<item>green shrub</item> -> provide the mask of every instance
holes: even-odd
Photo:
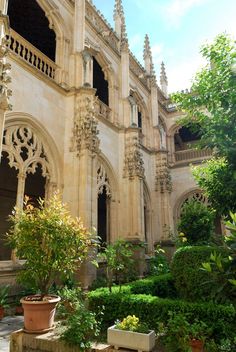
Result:
[[[194,320],[197,319],[202,321],[212,328],[213,337],[215,336],[219,339],[227,337],[231,332],[235,334],[235,322],[236,314],[234,306],[227,306],[217,305],[213,303],[194,303],[186,302],[181,300],[165,299],[148,295],[137,295],[129,293],[129,286],[124,293],[115,292],[109,293],[108,289],[99,289],[88,294],[89,306],[91,310],[97,313],[103,305],[104,306],[102,325],[103,330],[112,325],[118,319],[123,319],[124,316],[131,315],[136,315],[139,319],[157,332],[160,322],[166,324],[169,318],[169,312],[187,314],[190,320]]]
[[[221,250],[219,248],[210,246],[190,246],[186,247],[182,247],[177,250],[174,255],[171,266],[171,271],[177,292],[180,298],[192,301],[198,301],[207,300],[211,299],[211,294],[213,287],[214,283],[210,282],[210,274],[203,270],[202,269],[202,264],[208,261],[210,257],[212,252],[216,251],[217,253]]]
[[[176,298],[177,294],[172,276],[170,273],[162,275],[149,277],[144,279],[135,281],[131,283],[130,284],[131,292],[135,294],[149,294],[153,296],[157,296],[163,298]]]
[[[181,214],[180,220],[178,224],[178,231],[184,234],[188,245],[204,244],[208,244],[211,236],[212,236],[214,228],[214,218],[215,216],[214,211],[210,210],[207,206],[200,202],[195,200],[188,200],[184,205],[182,209]]]

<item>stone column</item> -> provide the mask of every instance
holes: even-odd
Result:
[[[75,0],[74,15],[74,30],[73,53],[73,57],[74,65],[73,72],[74,82],[70,82],[77,88],[83,86],[84,80],[83,60],[82,53],[84,49],[85,45],[85,0]]]
[[[144,240],[144,209],[143,188],[144,170],[142,156],[140,149],[139,133],[139,129],[130,127],[126,131],[125,135],[124,178],[124,183],[126,188],[127,204],[127,208],[125,208],[125,212],[124,216],[128,217],[127,220],[127,233],[126,237],[132,239],[136,239],[142,241]]]
[[[172,184],[167,155],[167,151],[159,151],[156,156],[156,189],[158,201],[159,209],[156,209],[160,220],[160,230],[159,234],[157,241],[170,241],[169,235],[173,230],[173,215],[171,207],[170,198],[172,190]]]
[[[78,199],[78,215],[82,220],[84,226],[90,230],[97,225],[97,161],[97,155],[99,152],[99,144],[97,123],[98,124],[95,114],[95,104],[96,100],[95,95],[95,90],[91,88],[85,88],[85,87],[78,90],[77,96],[75,98],[75,111],[73,137],[73,151],[77,156],[77,167],[74,171],[78,178],[78,182],[76,184],[79,189],[75,189]],[[86,290],[96,276],[96,268],[89,262],[83,264],[78,273],[78,279]]]
[[[6,15],[7,14],[8,4],[8,0],[0,0],[0,11],[1,11],[3,15]]]
[[[9,96],[11,95],[11,91],[8,88],[8,84],[12,81],[8,75],[10,68],[11,67],[9,63],[6,63],[7,48],[6,47],[6,35],[9,34],[9,23],[8,16],[4,15],[0,15],[0,156],[1,158],[2,147],[2,143],[5,121],[5,115],[6,111],[10,109],[11,107],[9,103]]]
[[[74,15],[74,52],[81,52],[84,50],[85,30],[85,0],[75,0]]]

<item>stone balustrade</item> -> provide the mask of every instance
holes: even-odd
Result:
[[[42,73],[47,76],[51,79],[55,80],[55,73],[57,65],[39,50],[26,40],[20,35],[11,29],[10,32],[8,47],[9,47],[10,51],[14,53],[18,57],[22,59],[30,65],[38,69]]]
[[[190,161],[207,159],[211,157],[212,155],[212,150],[210,149],[205,149],[199,150],[193,149],[189,149],[187,150],[183,150],[175,152],[175,162],[176,164],[186,162],[190,162]]]

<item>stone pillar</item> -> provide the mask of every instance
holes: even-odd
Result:
[[[81,52],[84,50],[85,30],[85,0],[75,0],[74,15],[74,52]]]
[[[144,240],[144,209],[143,188],[144,170],[142,156],[140,149],[139,133],[139,129],[130,127],[126,130],[125,139],[125,154],[124,177],[126,186],[127,200],[127,207],[128,213],[125,215],[128,216],[128,233],[126,237],[132,239]]]
[[[125,239],[133,244],[137,244],[145,241],[144,214],[144,192],[143,188],[144,170],[139,135],[139,129],[136,127],[131,127],[126,130],[125,137],[125,146],[124,175],[123,190],[126,201],[126,204],[123,210],[123,216],[125,227]],[[134,257],[137,262],[136,268],[140,277],[142,277],[145,270],[144,249],[140,247],[134,250]]]
[[[0,11],[1,11],[3,15],[6,15],[7,14],[8,4],[8,0],[0,0]]]
[[[160,230],[159,234],[157,241],[161,241],[170,240],[169,236],[173,231],[174,226],[173,225],[173,215],[171,207],[170,198],[172,190],[172,184],[167,155],[167,151],[159,151],[156,156],[156,188],[158,203],[158,209],[156,209],[160,220]]]
[[[83,76],[83,86],[88,87],[93,87],[93,59],[91,55],[88,51],[84,51],[82,55],[83,57],[83,69],[84,73]]]
[[[74,190],[78,196],[78,215],[82,220],[84,226],[90,230],[97,226],[97,159],[97,155],[99,152],[99,144],[97,122],[95,115],[95,104],[96,100],[95,95],[95,90],[91,88],[85,88],[85,87],[78,90],[77,96],[75,98],[75,111],[73,135],[73,145],[72,150],[77,156],[77,167],[74,171],[78,178],[78,182],[76,184],[79,188]],[[86,290],[96,276],[96,268],[89,262],[83,264],[78,273],[77,277],[82,284],[82,285]]]
[[[151,110],[152,122],[153,126],[158,126],[159,122],[159,114],[158,97],[157,86],[154,82],[154,84],[151,84]]]
[[[84,63],[82,55],[85,45],[85,0],[75,0],[74,15],[74,30],[73,53],[73,60],[74,64],[72,76],[74,77],[74,82],[70,82],[77,88],[83,86],[84,80]]]
[[[1,157],[2,147],[2,143],[5,121],[5,115],[6,111],[10,109],[11,107],[9,103],[9,96],[11,95],[11,91],[8,88],[8,84],[12,81],[8,75],[9,71],[11,67],[9,63],[6,63],[7,48],[6,47],[6,35],[9,34],[9,23],[8,16],[0,14],[0,159]],[[3,1],[2,4],[3,7]]]
[[[121,51],[121,95],[123,99],[126,99],[129,95],[130,84],[129,71],[129,50],[125,48],[125,49]]]

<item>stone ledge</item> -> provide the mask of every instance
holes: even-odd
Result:
[[[78,352],[80,351],[79,347],[72,347],[66,344],[60,340],[58,335],[56,335],[54,331],[39,335],[35,334],[26,334],[22,329],[12,333],[10,339],[10,352]],[[109,352],[114,350],[110,345],[98,343],[94,343],[90,351],[97,352]]]

